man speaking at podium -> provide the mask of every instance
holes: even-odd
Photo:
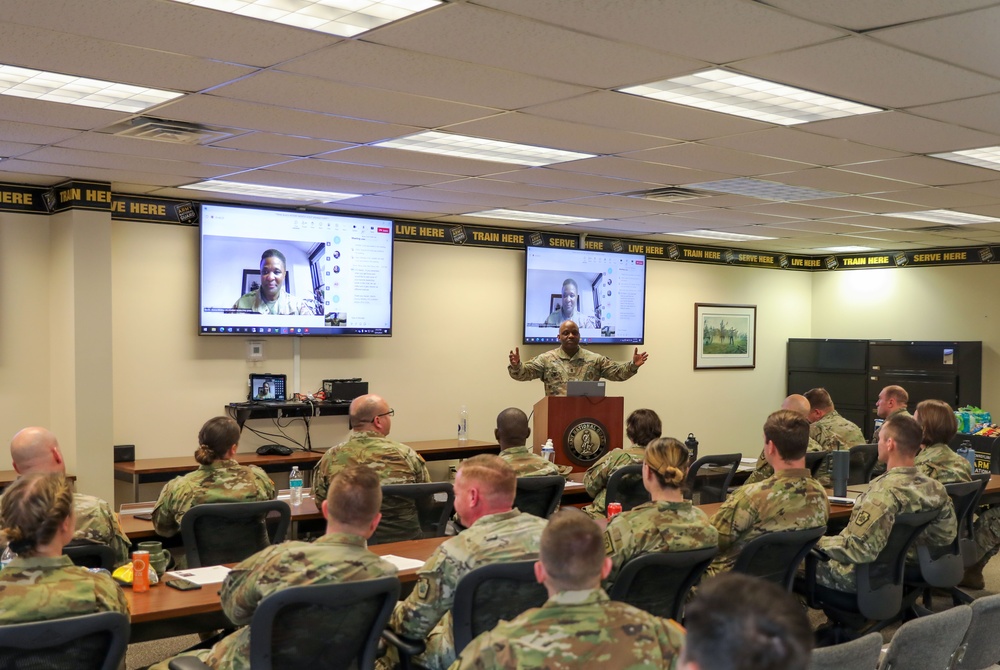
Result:
[[[595,381],[603,378],[613,381],[624,381],[635,375],[648,358],[647,352],[640,353],[636,347],[632,360],[626,363],[617,363],[603,356],[579,347],[580,333],[576,322],[568,320],[561,323],[558,338],[560,347],[539,355],[522,365],[518,347],[510,352],[508,372],[511,378],[518,381],[526,381],[540,378],[544,382],[546,395],[566,396],[568,381]]]

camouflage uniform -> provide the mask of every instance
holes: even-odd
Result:
[[[255,466],[244,466],[231,459],[216,461],[208,465],[202,465],[195,471],[169,481],[160,493],[152,514],[152,519],[156,533],[164,537],[170,537],[179,533],[182,516],[192,507],[199,504],[227,502],[242,502],[274,499],[276,494],[274,484],[263,470]]]
[[[517,446],[505,449],[500,452],[499,456],[513,468],[517,477],[549,476],[560,474],[559,470],[555,464],[536,454],[527,446]]]
[[[352,430],[347,441],[328,450],[321,458],[313,472],[312,495],[318,506],[326,499],[330,482],[337,473],[352,465],[364,465],[376,471],[382,484],[426,483],[431,481],[424,459],[410,447],[392,440],[375,431],[358,432]],[[395,497],[385,497],[381,509],[383,517],[371,542],[381,543],[420,539],[421,533],[416,506],[412,500]]]
[[[409,638],[427,639],[427,651],[415,660],[430,670],[444,670],[455,660],[451,613],[455,588],[462,577],[475,568],[492,563],[537,559],[541,535],[547,521],[532,515],[522,513],[516,510],[484,516],[458,535],[441,544],[417,573],[417,583],[412,593],[396,606],[389,624],[392,629]],[[392,664],[392,658],[380,662],[380,667],[386,667],[383,663]]]
[[[944,484],[972,481],[972,467],[968,460],[959,455],[946,444],[940,443],[924,447],[918,454],[914,460],[914,464],[919,472]]]
[[[766,461],[763,450],[755,465],[755,469],[743,484],[752,484],[765,480],[774,474],[774,468]],[[826,462],[817,472],[816,479],[826,488],[831,488],[832,486],[830,475],[830,464]],[[829,451],[824,446],[809,437],[807,448],[807,453],[812,453],[824,451]]]
[[[572,320],[580,329],[587,328],[596,328],[600,327],[600,323],[594,315],[585,315],[578,312],[569,317],[564,317],[561,307],[553,311],[546,319],[545,324],[558,327],[566,320]]]
[[[825,491],[818,481],[812,478],[808,469],[795,469],[780,470],[770,478],[762,482],[741,487],[729,496],[712,518],[712,523],[719,533],[719,554],[709,567],[708,574],[714,574],[732,569],[739,552],[748,542],[765,533],[816,528],[826,524],[829,516],[829,505]]]
[[[534,357],[516,368],[508,365],[508,372],[511,378],[518,381],[527,381],[542,378],[547,396],[557,395],[565,396],[567,392],[566,381],[595,381],[603,378],[615,381],[624,381],[635,375],[638,369],[631,360],[625,363],[617,363],[604,356],[581,348],[572,357],[560,347]]]
[[[509,621],[502,621],[491,631],[479,635],[465,649],[450,670],[567,670],[581,668],[597,668],[639,670],[676,669],[678,655],[684,639],[684,631],[677,622],[659,618],[622,602],[611,601],[602,589],[575,591],[563,591],[551,597],[542,607],[529,610]]]
[[[74,506],[76,529],[73,538],[111,546],[115,553],[115,565],[118,566],[128,562],[131,543],[121,527],[117,516],[111,509],[108,503],[102,499],[87,495],[74,493]]]
[[[869,488],[857,497],[848,525],[838,535],[821,537],[818,544],[833,560],[817,563],[817,583],[850,593],[856,590],[855,565],[872,562],[885,546],[896,515],[939,509],[940,513],[918,540],[932,546],[943,546],[954,540],[957,529],[954,507],[942,484],[920,473],[917,467],[895,467],[871,482]]]
[[[285,588],[314,584],[326,584],[358,581],[396,575],[397,568],[368,550],[364,538],[351,534],[330,533],[312,542],[287,542],[269,547],[246,559],[235,567],[227,576],[221,591],[221,602],[226,615],[233,623],[244,627],[225,637],[210,649],[181,654],[196,656],[211,667],[233,670],[250,670],[250,622],[257,607],[264,598]],[[149,670],[166,670],[171,658],[153,666]]]
[[[977,560],[995,554],[1000,547],[1000,505],[994,505],[981,511],[974,523],[974,537],[977,547]]]
[[[313,310],[302,300],[285,292],[284,288],[279,288],[279,294],[274,301],[270,302],[265,301],[258,290],[244,294],[234,304],[233,309],[251,310],[261,314],[278,315],[312,314]]]
[[[18,557],[0,572],[0,625],[50,620],[108,611],[129,614],[129,606],[122,590],[107,573],[96,573],[74,565],[68,556],[63,555],[56,557]]]
[[[706,514],[692,505],[691,501],[674,502],[663,501],[646,503],[614,517],[608,525],[604,534],[605,553],[612,558],[612,569],[606,583],[609,587],[626,562],[639,555],[656,552],[677,552],[716,547],[718,543],[718,532],[711,524]]]
[[[611,450],[589,468],[584,477],[584,484],[587,492],[595,501],[582,509],[585,512],[593,517],[603,517],[606,513],[606,489],[609,478],[615,471],[631,464],[642,464],[645,456],[645,448],[633,445],[625,448]]]
[[[882,424],[875,428],[872,436],[871,443],[877,443],[882,426],[888,419],[897,414],[901,414],[912,417],[906,408],[899,408],[890,413],[889,417],[886,417]],[[885,473],[886,471],[886,463],[877,460],[873,468],[871,477],[872,479]]]

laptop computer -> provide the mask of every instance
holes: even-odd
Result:
[[[263,373],[265,374],[249,374],[249,402],[269,404],[287,402],[286,394],[287,376],[282,374]]]
[[[567,381],[567,396],[605,397],[605,388],[606,382],[602,381]]]

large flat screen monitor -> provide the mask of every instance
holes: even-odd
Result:
[[[389,336],[392,331],[393,226],[391,221],[311,212],[203,204],[201,208],[201,273],[199,333],[204,335]]]
[[[574,320],[580,328],[581,341],[585,343],[618,343],[641,344],[644,340],[645,272],[646,262],[645,255],[582,250],[572,250],[542,247],[527,247],[526,252],[526,268],[524,314],[524,343],[556,343],[559,325],[566,319]]]

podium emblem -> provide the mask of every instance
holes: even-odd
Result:
[[[574,421],[568,426],[564,435],[564,452],[573,463],[582,466],[588,466],[595,462],[607,453],[609,445],[608,433],[604,425],[593,419],[585,418]]]

